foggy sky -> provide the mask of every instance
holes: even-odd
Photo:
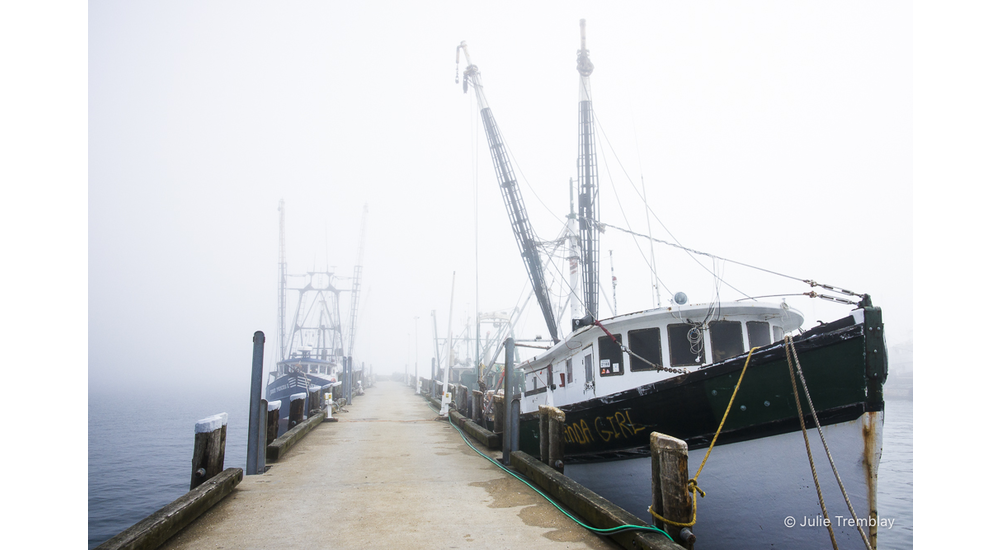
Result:
[[[516,306],[526,279],[491,166],[473,97],[455,83],[455,47],[464,39],[481,72],[488,99],[515,163],[529,215],[541,238],[555,238],[568,210],[568,179],[576,176],[579,20],[586,17],[595,111],[601,126],[601,215],[609,223],[648,232],[637,187],[644,184],[652,210],[670,233],[686,246],[791,275],[869,293],[883,306],[890,343],[911,338],[912,196],[910,14],[906,4],[820,6],[789,2],[754,6],[737,3],[643,4],[636,9],[565,2],[544,7],[515,4],[502,9],[465,3],[397,4],[387,11],[373,5],[314,3],[283,4],[98,2],[91,5],[89,25],[89,375],[91,388],[140,381],[181,388],[195,380],[211,384],[247,378],[253,331],[265,331],[267,369],[276,358],[278,200],[286,201],[286,254],[290,273],[330,267],[347,278],[358,255],[362,207],[370,207],[364,246],[361,322],[354,356],[382,372],[430,366],[433,309],[439,336],[446,336],[452,272],[456,273],[453,331],[459,332],[476,311],[476,228],[478,218],[478,305],[483,312]],[[619,313],[655,307],[649,270],[632,237],[608,230],[602,241],[602,284],[611,299],[608,251],[613,249]],[[694,303],[712,299],[713,278],[685,254],[660,246],[655,250],[658,275],[670,292],[685,291]],[[810,291],[806,285],[759,275],[728,263],[717,265],[727,282],[751,296]],[[803,299],[789,302],[806,315],[806,326],[846,314],[847,308]],[[519,337],[545,333],[534,302]],[[654,218],[653,236],[672,240]],[[349,292],[341,300],[346,322]],[[612,314],[602,299],[601,318]]]

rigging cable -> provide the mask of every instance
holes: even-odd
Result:
[[[634,234],[638,236],[649,239],[655,242],[683,250],[691,254],[695,254],[717,259],[777,276],[805,283],[813,287],[818,287],[849,296],[864,297],[865,293],[859,293],[842,288],[818,282],[811,279],[805,279],[767,269],[689,248],[682,245],[638,233]],[[848,304],[856,303],[814,292],[804,293],[810,297],[830,300]],[[628,233],[635,233],[628,229],[601,222],[594,222],[605,228],[609,228]],[[748,298],[753,299],[724,281],[722,282],[739,292]]]
[[[841,294],[863,298],[866,293],[858,293],[840,287],[819,283],[814,280],[795,277],[752,265],[723,258],[710,254],[691,249],[680,244],[678,239],[674,236],[650,207],[652,215],[676,243],[669,242],[654,238],[650,235],[635,234],[685,251],[690,255],[697,254],[712,257],[717,257],[733,263],[775,275],[803,282],[813,287],[819,287]],[[616,152],[609,142],[612,153],[632,187],[641,198],[642,196],[629,176]],[[591,220],[603,227],[610,227],[625,232],[631,231],[600,222],[595,220]],[[595,118],[602,133],[607,141],[607,136],[599,119],[595,113]],[[747,295],[726,282],[726,284],[741,294]],[[707,270],[705,266],[696,260],[697,263]],[[647,202],[643,198],[644,205]]]

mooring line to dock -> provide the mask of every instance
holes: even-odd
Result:
[[[630,531],[643,531],[659,533],[664,535],[672,542],[676,542],[667,532],[652,526],[634,525],[627,524],[616,527],[604,529],[593,527],[582,522],[563,508],[528,481],[493,458],[481,452],[468,440],[460,428],[454,424],[449,415],[449,424],[459,433],[466,445],[478,454],[528,487],[551,504],[568,518],[587,530],[603,535],[610,535]],[[435,410],[429,403],[428,406]]]
[[[819,435],[835,477],[841,490],[847,506],[855,523],[856,528],[861,536],[867,550],[874,550],[867,536],[861,528],[861,524],[851,502],[842,480],[838,472],[828,445],[825,438],[817,413],[812,401],[793,341],[787,334],[784,338],[786,354],[791,375],[792,367],[792,358],[794,358],[796,370],[803,387],[804,393]],[[797,389],[793,375],[792,379],[800,420],[803,424],[803,412],[799,403]],[[811,451],[809,453],[810,462],[812,460]],[[819,494],[819,485],[817,480],[817,491]],[[806,443],[808,451],[808,440],[806,436]],[[832,539],[833,535],[832,528],[830,532]],[[834,541],[835,549],[837,543]]]

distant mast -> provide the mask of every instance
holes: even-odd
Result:
[[[278,310],[279,350],[279,361],[285,361],[285,326],[286,292],[287,266],[285,258],[284,227],[284,201],[282,198],[279,202],[279,277]]]
[[[598,205],[598,182],[593,109],[589,77],[594,68],[589,58],[589,52],[586,47],[585,20],[580,19],[581,47],[578,52],[577,69],[580,75],[579,98],[579,154],[578,159],[579,205],[579,220],[581,255],[581,266],[585,315],[579,323],[574,322],[574,326],[592,324],[598,317],[599,276]]]

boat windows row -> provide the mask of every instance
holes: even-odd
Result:
[[[673,324],[665,326],[668,363],[664,363],[664,357],[660,326],[627,331],[627,340],[623,340],[622,334],[599,337],[598,342],[599,372],[601,376],[615,376],[624,374],[624,358],[628,357],[630,371],[653,371],[665,366],[678,367],[700,366],[706,364],[708,353],[713,364],[744,353],[754,347],[765,346],[783,338],[782,328],[763,321],[715,321],[708,324],[707,336],[701,327],[691,324]],[[571,373],[571,364],[567,363],[567,373]],[[623,343],[632,354],[623,351]]]

